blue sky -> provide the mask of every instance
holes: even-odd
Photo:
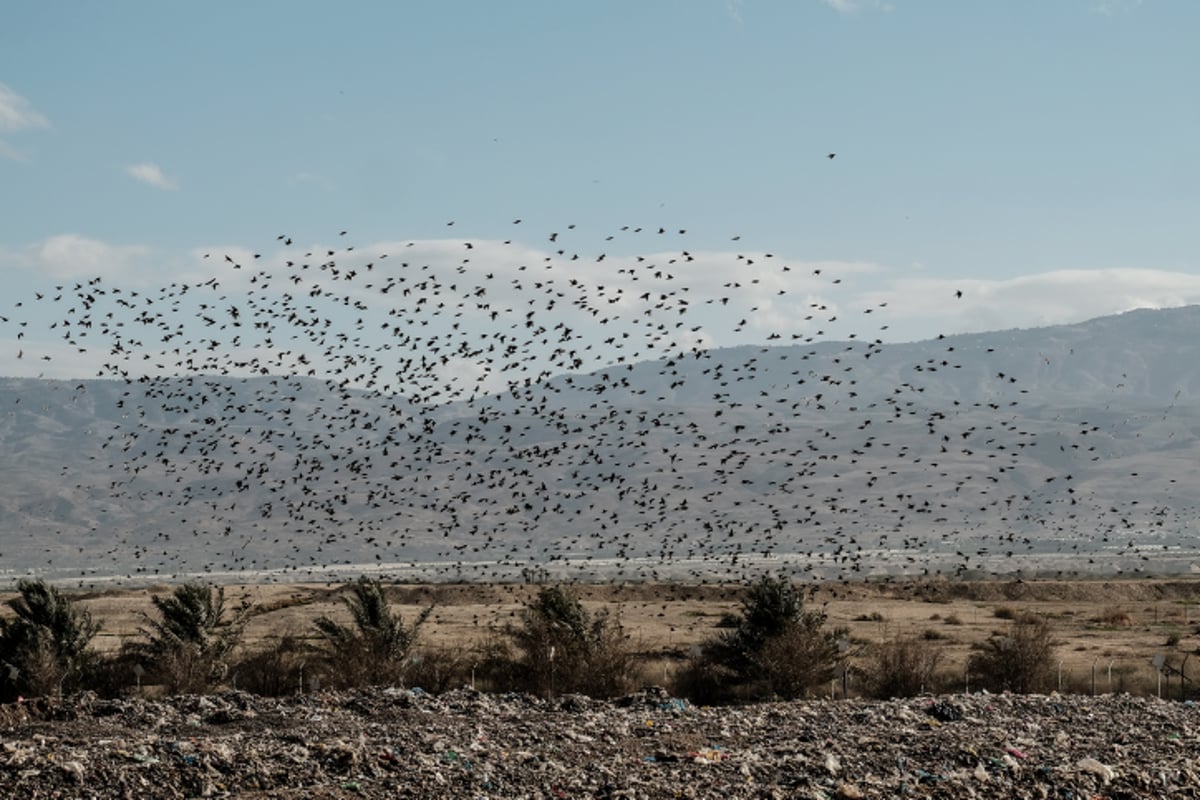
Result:
[[[93,275],[144,287],[200,278],[222,265],[200,254],[261,252],[264,264],[281,260],[278,233],[312,246],[353,241],[363,254],[416,240],[433,254],[476,242],[518,241],[531,255],[550,250],[546,235],[574,223],[594,252],[621,225],[688,231],[671,245],[703,256],[697,287],[768,268],[734,257],[755,252],[845,277],[838,285],[796,286],[789,296],[855,312],[876,307],[889,322],[884,339],[1074,321],[1131,308],[1200,302],[1200,48],[1200,5],[1189,0],[686,0],[495,2],[15,2],[0,10],[0,271],[12,297]],[[767,296],[767,280],[744,294],[751,340],[800,323],[799,308]],[[610,264],[661,242],[621,240],[610,244]],[[34,367],[0,353],[0,374],[20,374]],[[712,324],[705,341],[720,345],[745,341]],[[0,326],[0,342],[18,348],[14,332]],[[60,358],[50,375],[82,369]]]

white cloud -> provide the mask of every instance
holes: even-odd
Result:
[[[742,9],[744,0],[726,0],[726,11],[731,20],[739,26],[743,24]]]
[[[8,264],[51,278],[71,279],[96,277],[117,278],[128,277],[135,267],[151,253],[150,248],[143,245],[115,245],[71,233],[52,236],[41,242],[15,249],[0,248],[0,264]]]
[[[260,358],[280,347],[295,347],[316,370],[326,370],[337,360],[310,341],[312,319],[329,320],[329,332],[365,352],[418,351],[438,340],[449,358],[429,367],[432,385],[464,389],[534,375],[554,360],[551,351],[564,344],[584,371],[702,347],[784,344],[816,340],[914,341],[935,336],[1071,323],[1128,310],[1200,304],[1200,275],[1144,268],[1060,270],[1002,279],[940,277],[916,266],[900,268],[855,261],[806,262],[758,252],[656,251],[638,257],[609,247],[607,258],[513,242],[453,239],[377,242],[347,250],[343,241],[324,245],[277,244],[259,254],[241,247],[219,246],[171,255],[140,245],[112,244],[68,232],[18,249],[0,248],[0,263],[52,280],[104,278],[106,285],[136,286],[146,298],[175,296],[175,286],[207,287],[170,312],[169,325],[195,326],[198,301],[240,307],[244,320],[261,313],[271,326],[259,335],[249,326],[238,329],[243,348],[261,345]],[[212,336],[207,327],[198,327],[186,336]],[[523,342],[518,351],[503,351],[513,342]]]
[[[175,180],[165,175],[157,164],[148,162],[129,166],[126,169],[127,173],[137,180],[153,187],[165,190],[178,190],[178,185]]]
[[[0,82],[0,132],[7,133],[30,129],[44,128],[49,126],[48,120],[41,114],[34,110],[26,99],[4,84]]]
[[[1118,268],[1090,270],[1059,270],[1001,280],[934,278],[899,278],[859,297],[863,305],[887,301],[886,318],[893,323],[893,340],[915,340],[943,333],[962,333],[1067,324],[1141,308],[1161,309],[1200,303],[1200,275],[1143,268]]]
[[[441,319],[461,321],[466,336],[508,331],[532,309],[548,328],[561,323],[590,340],[629,333],[626,350],[647,355],[647,323],[667,323],[666,338],[681,345],[699,341],[711,346],[849,338],[905,342],[947,334],[1071,323],[1137,308],[1161,308],[1200,303],[1200,276],[1150,269],[1061,270],[1000,280],[937,277],[918,267],[903,270],[865,261],[800,261],[758,252],[658,251],[636,256],[612,252],[601,262],[595,253],[558,252],[537,246],[481,240],[444,239],[372,243],[328,257],[343,271],[357,269],[358,277],[348,284],[319,267],[329,246],[283,247],[254,261],[243,252],[235,256],[247,269],[229,271],[217,253],[235,252],[230,248],[207,248],[214,254],[203,269],[220,275],[222,289],[237,290],[257,267],[275,271],[282,262],[312,251],[309,270],[285,269],[271,281],[272,291],[286,289],[301,297],[315,285],[347,294],[372,308],[407,307],[416,299],[402,294],[403,285],[413,287],[428,278],[442,287],[428,301],[447,304]],[[596,344],[585,361],[592,368],[615,352]],[[378,293],[385,283],[406,279],[385,297]],[[282,276],[303,277],[298,285]]]
[[[0,133],[12,133],[49,127],[49,121],[45,116],[35,110],[28,101],[5,84],[0,83]],[[22,160],[20,153],[4,140],[0,138],[0,157],[16,160]]]
[[[823,4],[840,13],[845,14],[855,14],[861,11],[866,7],[883,12],[889,12],[893,10],[892,5],[884,0],[820,0]]]

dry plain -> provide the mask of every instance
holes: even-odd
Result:
[[[1158,678],[1152,659],[1159,653],[1188,673],[1200,675],[1200,660],[1183,661],[1200,647],[1200,581],[1188,579],[1094,580],[1060,581],[926,581],[806,585],[808,607],[824,610],[830,625],[849,628],[851,662],[861,664],[870,645],[900,635],[917,635],[943,651],[943,690],[968,689],[963,668],[973,646],[1004,630],[1014,614],[1033,613],[1048,619],[1054,633],[1056,669],[1064,691],[1091,692],[1094,669],[1097,691],[1157,692]],[[573,587],[589,610],[618,615],[632,648],[643,657],[649,682],[664,683],[693,647],[719,632],[722,616],[738,611],[741,584],[578,584]],[[516,622],[523,606],[539,588],[528,584],[429,584],[389,585],[388,596],[406,622],[432,604],[433,612],[421,633],[421,646],[470,653],[472,647]],[[250,604],[244,647],[265,647],[280,636],[311,637],[313,620],[323,614],[347,620],[343,584],[268,584],[225,586],[228,605]],[[103,625],[95,644],[103,651],[115,650],[145,624],[142,614],[152,611],[151,596],[169,594],[171,585],[71,593]],[[1177,679],[1167,678],[1165,693],[1178,696]]]

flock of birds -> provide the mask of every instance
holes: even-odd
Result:
[[[763,567],[840,578],[891,570],[918,574],[1000,568],[1006,559],[1070,550],[1094,536],[1135,547],[1131,531],[1169,522],[1164,511],[1119,509],[1074,488],[1078,468],[1097,459],[1101,429],[1085,421],[1025,419],[1022,381],[989,365],[992,352],[957,336],[935,342],[915,361],[882,340],[887,302],[847,310],[824,298],[843,278],[828,268],[790,266],[770,253],[748,250],[725,258],[689,248],[687,229],[629,226],[593,237],[568,224],[521,245],[519,218],[512,239],[415,241],[358,250],[341,230],[333,247],[302,248],[287,234],[278,235],[271,254],[210,252],[205,275],[156,287],[117,285],[100,277],[64,283],[16,303],[0,320],[26,361],[76,359],[92,365],[94,376],[61,383],[73,402],[112,402],[91,434],[88,466],[64,465],[63,486],[77,502],[103,506],[77,550],[88,574],[179,575],[202,571],[303,577],[344,570],[497,581],[550,571],[600,578],[734,578]],[[958,370],[978,372],[983,394],[971,400],[946,394],[942,377]],[[59,308],[38,335],[31,307]],[[732,337],[747,344],[726,349],[711,346]],[[623,255],[639,243],[646,255]]]

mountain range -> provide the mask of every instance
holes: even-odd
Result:
[[[306,377],[194,375],[95,380],[0,378],[0,565],[9,578],[32,573],[84,581],[156,579],[194,574],[243,579],[294,579],[366,571],[421,577],[490,580],[550,572],[593,577],[729,577],[765,566],[827,577],[915,573],[1180,572],[1197,564],[1197,504],[1200,481],[1200,306],[1130,312],[1073,325],[961,335],[905,344],[851,341],[682,351],[672,357],[512,384],[505,392],[437,405]]]

